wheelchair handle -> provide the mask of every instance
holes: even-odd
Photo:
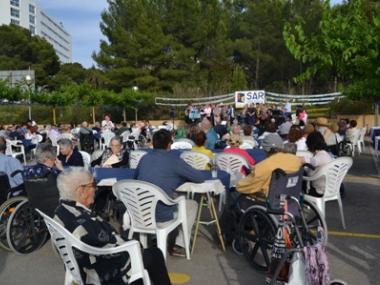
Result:
[[[306,167],[312,170],[315,170],[316,169],[313,165],[309,163],[305,163],[304,165],[303,163],[303,167]]]
[[[267,213],[269,214],[278,215],[283,215],[285,214],[285,210],[283,209],[267,209]]]

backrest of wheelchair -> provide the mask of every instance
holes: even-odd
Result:
[[[299,171],[293,173],[287,174],[281,169],[277,169],[272,172],[271,182],[270,184],[268,196],[269,205],[271,209],[280,209],[280,195],[284,194],[288,196],[291,196],[299,200],[301,195],[302,189],[302,178],[305,170],[301,167]],[[292,199],[288,199],[288,211],[295,216],[299,216],[299,208],[296,202]]]
[[[8,175],[4,172],[0,172],[0,205],[6,201],[8,197],[8,194],[10,190],[10,187]]]
[[[52,218],[54,216],[54,212],[58,205],[59,201],[59,194],[56,182],[56,178],[53,174],[49,174],[44,177],[25,180],[25,187],[30,205],[33,208],[38,208]]]
[[[81,150],[83,150],[89,153],[92,153],[94,150],[94,143],[95,139],[93,133],[90,133],[86,134],[80,133],[79,138],[80,142]]]

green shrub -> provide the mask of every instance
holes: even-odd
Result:
[[[373,112],[373,103],[372,101],[364,100],[353,100],[345,98],[346,99],[336,100],[330,104],[330,111],[332,115],[336,115],[340,114],[345,115],[350,115],[369,114]]]

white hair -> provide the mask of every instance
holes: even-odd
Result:
[[[77,193],[76,190],[82,185],[86,184],[91,183],[93,177],[91,173],[86,169],[82,167],[71,167],[66,169],[58,176],[57,181],[57,186],[59,191],[60,199],[67,200],[72,200],[76,201],[77,197]]]

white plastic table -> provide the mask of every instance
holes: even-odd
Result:
[[[221,245],[223,251],[225,251],[225,246],[224,241],[222,236],[219,222],[214,202],[214,198],[211,194],[219,195],[225,192],[225,188],[219,179],[215,180],[207,180],[202,183],[192,183],[188,182],[181,185],[181,186],[175,190],[179,192],[184,192],[194,194],[200,194],[201,198],[198,208],[195,228],[193,242],[191,250],[191,254],[193,253],[199,229],[200,224],[206,225],[215,224],[217,232]],[[201,218],[202,211],[205,206],[210,210],[211,220],[207,221],[202,221]]]

